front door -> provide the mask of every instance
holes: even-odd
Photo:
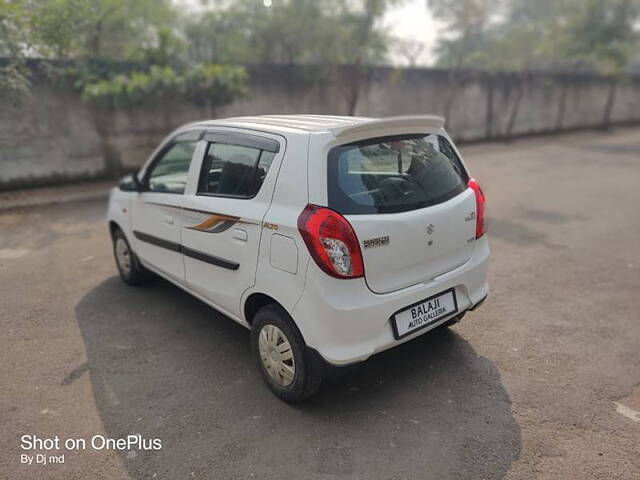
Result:
[[[258,257],[263,219],[270,204],[280,159],[282,155],[280,142],[276,136],[247,134],[230,131],[220,131],[204,135],[206,146],[200,151],[204,151],[197,185],[193,192],[185,196],[182,217],[181,235],[187,284],[222,310],[232,316],[239,317],[239,300],[243,291],[254,284]]]
[[[188,132],[178,136],[166,144],[157,155],[145,173],[142,182],[144,191],[139,194],[132,203],[132,223],[136,254],[141,258],[144,263],[158,270],[178,282],[184,282],[184,266],[180,244],[181,209],[185,198],[184,194],[189,169],[197,141],[198,132]]]

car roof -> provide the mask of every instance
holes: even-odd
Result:
[[[295,115],[267,115],[235,117],[201,122],[197,122],[197,125],[207,126],[224,126],[244,128],[282,134],[295,133],[332,132],[336,137],[358,131],[364,131],[371,128],[416,127],[442,127],[445,120],[441,117],[425,115],[413,116],[391,117],[382,119],[367,117],[302,114]]]
[[[328,131],[332,128],[357,124],[372,119],[365,117],[339,116],[304,114],[290,115],[266,115],[233,117],[202,122],[206,126],[230,126],[255,129],[277,133],[285,133],[293,131],[302,132],[324,132]]]

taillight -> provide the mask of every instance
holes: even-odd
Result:
[[[298,218],[298,228],[313,259],[322,270],[333,277],[342,278],[355,278],[363,276],[364,270],[362,257],[358,241],[351,225],[342,215],[330,209],[313,205],[307,205]]]
[[[482,190],[478,184],[475,179],[471,178],[468,182],[468,187],[474,191],[476,202],[476,229],[475,238],[477,239],[481,237],[486,233],[485,206],[486,199]]]

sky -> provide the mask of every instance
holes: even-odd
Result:
[[[432,63],[433,59],[433,49],[435,45],[438,27],[433,18],[427,6],[427,0],[405,0],[404,2],[389,11],[383,21],[386,26],[391,29],[392,35],[401,38],[413,41],[418,41],[424,44],[425,48],[418,60],[417,64],[422,65],[427,65]],[[393,59],[394,63],[402,64],[407,62],[400,55],[395,54]]]

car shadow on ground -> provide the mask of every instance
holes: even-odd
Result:
[[[325,384],[317,396],[302,405],[290,406],[276,399],[264,386],[249,350],[249,336],[246,330],[168,282],[158,279],[146,287],[130,288],[113,276],[86,294],[75,309],[86,347],[88,362],[62,380],[67,385],[88,369],[97,405],[108,437],[123,437],[132,434],[161,439],[162,450],[150,452],[122,452],[123,461],[133,478],[326,478],[409,479],[444,478],[502,478],[520,451],[520,430],[511,413],[511,403],[493,363],[478,355],[462,337],[450,329],[433,333],[376,356],[345,377]]]

